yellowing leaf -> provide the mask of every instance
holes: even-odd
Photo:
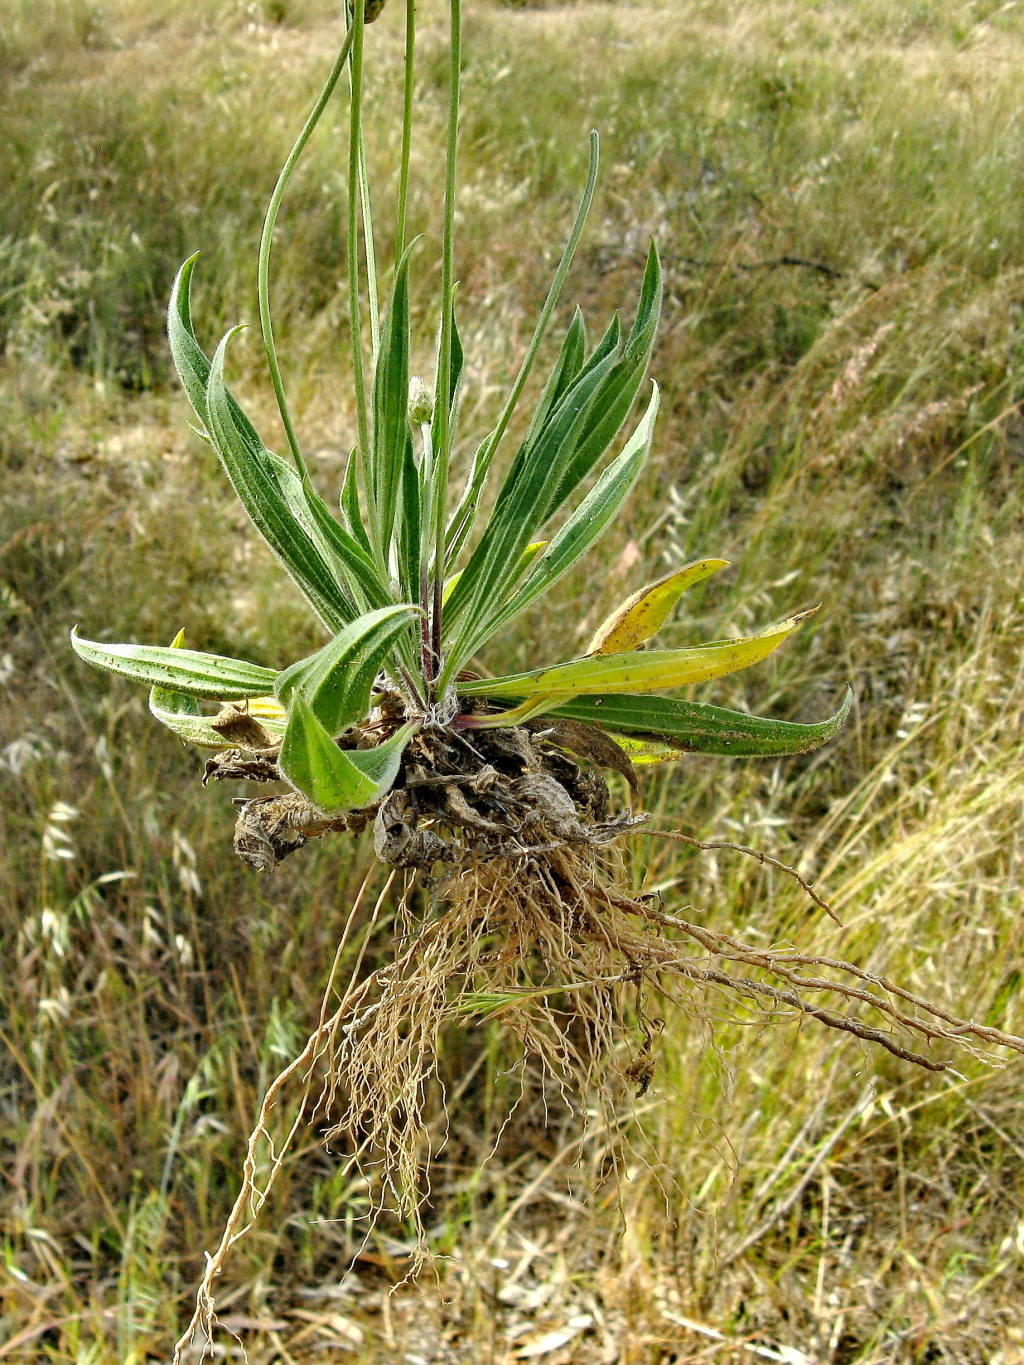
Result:
[[[248,710],[250,714],[260,719],[279,720],[283,721],[286,717],[286,710],[277,699],[271,696],[254,698],[248,700]]]
[[[463,694],[523,701],[544,697],[558,706],[557,698],[594,694],[640,693],[661,691],[718,678],[750,666],[771,654],[817,607],[772,626],[754,636],[676,650],[638,651],[613,655],[597,655],[527,673],[502,678],[473,680],[458,687]]]
[[[665,622],[681,596],[690,587],[729,565],[729,561],[711,558],[695,562],[638,590],[617,607],[597,630],[587,650],[587,655],[620,653],[637,649],[653,637]]]
[[[647,765],[680,760],[688,756],[687,752],[660,742],[647,742],[632,737],[615,735],[615,739],[634,765]]]
[[[155,686],[150,689],[149,707],[153,716],[185,742],[204,748],[221,749],[232,747],[233,742],[215,728],[211,717],[204,715],[195,697],[163,687]],[[185,633],[183,629],[178,631],[169,647],[175,650],[183,650],[185,646]]]

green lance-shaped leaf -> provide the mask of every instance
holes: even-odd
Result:
[[[547,517],[552,516],[594,468],[615,438],[633,405],[649,363],[659,319],[662,299],[662,275],[656,247],[651,243],[636,319],[624,347],[622,359],[606,377],[594,406],[592,419],[579,440],[546,512]]]
[[[343,586],[347,619],[352,620],[367,607],[385,605],[389,599],[373,561],[365,536],[354,535],[330,511],[311,484],[298,474],[291,462],[264,447],[261,457],[266,474],[275,482],[288,509],[322,558],[336,582]]]
[[[425,489],[421,471],[416,464],[411,436],[405,448],[401,487],[401,513],[398,519],[396,547],[400,590],[406,598],[420,597],[420,577],[425,523],[429,516],[429,508],[425,506]]]
[[[585,321],[581,310],[577,305],[558,356],[545,385],[523,441],[523,448],[527,450],[542,429],[563,398],[584,368],[587,338]]]
[[[409,723],[382,745],[370,750],[341,750],[315,715],[300,693],[296,691],[290,701],[287,727],[278,761],[281,770],[290,784],[327,815],[369,805],[385,794],[393,784],[398,774],[404,747],[418,726]]]
[[[167,328],[175,366],[199,419],[209,431],[232,485],[253,521],[326,624],[333,630],[356,616],[363,605],[378,605],[388,599],[361,538],[338,526],[312,489],[302,482],[288,461],[268,450],[223,381],[223,369],[213,385],[221,412],[219,424],[227,434],[226,441],[216,441],[209,408],[212,365],[196,339],[190,313],[190,287],[195,255],[183,264],[172,291]]]
[[[577,375],[576,384],[583,387],[596,374],[600,375],[600,382],[590,406],[588,419],[575,434],[572,449],[565,454],[565,467],[544,515],[551,516],[589,473],[614,439],[633,403],[648,365],[660,311],[662,289],[660,263],[653,243],[649,255],[636,317],[622,355],[618,357],[621,333],[618,315],[614,316],[601,341]],[[553,403],[541,422],[533,423],[498,497],[497,508],[512,489],[523,471],[536,458],[534,448],[558,412],[558,403]]]
[[[373,391],[374,426],[367,481],[367,498],[371,537],[382,562],[386,562],[394,527],[407,445],[412,440],[408,417],[410,332],[408,276],[411,245],[403,255],[397,270],[387,322],[381,340]]]
[[[524,572],[537,557],[548,545],[548,541],[536,541],[527,546],[520,557],[519,568],[520,574]],[[447,602],[455,588],[461,576],[461,570],[447,580],[443,587],[442,603]]]
[[[168,334],[173,363],[193,409],[204,427],[208,426],[206,403],[206,390],[210,368],[210,362],[196,339],[191,317],[190,300],[191,280],[198,254],[194,253],[181,267],[172,287],[168,312]]]
[[[586,651],[587,655],[619,653],[640,648],[659,631],[680,598],[690,587],[728,566],[730,561],[708,558],[687,565],[638,590],[623,601],[597,629]]]
[[[769,656],[803,621],[813,614],[814,608],[772,626],[754,636],[673,650],[637,651],[614,655],[598,655],[505,678],[476,680],[458,685],[461,694],[529,702],[542,697],[556,698],[592,694],[657,692],[714,679],[743,669]]]
[[[277,676],[274,693],[285,704],[296,693],[300,694],[332,738],[364,718],[369,710],[372,687],[385,655],[419,608],[405,604],[397,604],[368,613],[346,627],[317,653],[292,665]]]
[[[359,502],[358,481],[358,453],[354,451],[349,455],[340,501],[340,509],[347,529],[362,547],[368,556],[372,553],[362,516]]]
[[[450,425],[454,425],[456,411],[464,368],[464,350],[455,314],[453,302],[450,319],[451,335],[451,365],[448,401]],[[440,397],[435,395],[434,409],[431,427],[432,446],[435,451],[439,448],[439,419]]]
[[[154,717],[186,743],[202,748],[221,749],[238,747],[241,741],[243,747],[251,747],[249,740],[240,741],[236,734],[229,737],[220,731],[214,723],[216,717],[202,714],[197,706],[195,711],[186,711],[180,706],[167,707],[166,702],[168,697],[177,697],[187,702],[192,699],[160,689],[151,689],[149,708]],[[268,742],[281,738],[285,729],[284,721],[273,717],[258,716],[253,712],[253,721],[264,731]]]
[[[581,310],[577,307],[522,443],[503,486],[506,491],[512,487],[530,450],[549,419],[585,368],[591,369],[619,346],[619,322],[616,314],[601,344],[584,367],[586,340],[586,326]],[[460,552],[474,521],[476,509],[492,454],[491,448],[496,432],[487,434],[477,451],[465,492],[449,528],[449,554],[452,559]]]
[[[488,637],[546,591],[585,554],[604,532],[628,498],[649,456],[660,398],[655,384],[648,409],[621,453],[604,472],[591,491],[554,537],[531,574],[511,599],[492,616],[472,639],[460,657],[460,663],[479,649]]]
[[[358,609],[350,614],[354,616],[365,607],[383,606],[389,602],[389,595],[378,573],[370,552],[359,535],[354,535],[332,515],[326,504],[309,484],[301,481],[287,463],[282,461],[281,482],[287,494],[287,480],[291,482],[296,491],[289,498],[289,504],[300,518],[328,564],[332,565]]]
[[[76,628],[71,635],[71,643],[77,654],[91,664],[143,684],[186,694],[190,696],[218,700],[239,700],[263,696],[272,691],[277,674],[274,670],[236,659],[180,648],[125,644],[102,644],[79,637]]]
[[[557,407],[581,372],[586,342],[586,327],[581,311],[577,308],[524,439],[520,454],[531,445],[553,409]],[[486,436],[477,449],[463,495],[450,520],[447,533],[447,563],[454,563],[464,546],[475,523],[478,505],[486,478],[497,433],[493,431]],[[614,345],[618,344],[618,335],[616,331]]]
[[[587,364],[527,449],[524,445],[512,464],[501,489],[491,517],[449,602],[449,624],[465,613],[466,620],[460,639],[474,638],[496,602],[505,598],[511,585],[509,577],[524,546],[590,472],[612,442],[637,394],[649,356],[660,307],[661,277],[656,253],[652,246],[636,321],[621,359],[611,350],[599,362]]]
[[[573,385],[537,442],[530,456],[513,481],[514,467],[506,479],[494,511],[451,596],[447,613],[450,624],[465,612],[468,622],[466,632],[474,633],[493,608],[494,603],[507,597],[522,549],[535,538],[560,476],[565,460],[574,447],[579,433],[584,429],[604,375],[615,365],[614,358],[609,357],[598,370]]]
[[[852,702],[852,691],[848,688],[842,704],[835,714],[819,723],[805,724],[768,719],[713,706],[666,697],[617,695],[585,696],[562,702],[547,714],[594,725],[617,736],[635,763],[681,758],[686,752],[735,756],[778,756],[808,752],[828,742],[844,727]],[[631,741],[644,741],[644,747],[636,750]]]
[[[204,716],[196,699],[186,694],[155,686],[150,689],[149,708],[154,717],[186,742],[204,747],[220,748],[228,747],[228,742],[211,727],[210,718]],[[184,650],[185,634],[183,629],[178,631],[169,648],[175,650]]]
[[[402,754],[410,739],[420,728],[420,721],[412,721],[407,723],[389,739],[371,749],[349,751],[350,761],[366,776],[376,783],[376,789],[373,799],[377,800],[392,787],[398,775]]]
[[[240,410],[227,391],[224,375],[226,349],[238,328],[234,328],[220,342],[212,362],[206,392],[207,423],[213,442],[237,495],[257,527],[322,620],[331,630],[337,630],[354,616],[353,605],[284,492],[282,481],[298,479],[279,457],[272,455],[255,436],[250,424],[239,418]]]
[[[200,749],[233,749],[233,740],[227,740],[213,728],[213,718],[198,711],[184,711],[179,707],[168,707],[156,696],[157,687],[149,694],[149,709],[154,718],[174,733],[185,744],[193,744]],[[164,692],[164,699],[176,694],[171,692]]]

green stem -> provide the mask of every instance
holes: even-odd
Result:
[[[274,231],[280,206],[297,163],[321,117],[344,69],[353,41],[353,30],[350,26],[339,54],[320,94],[285,162],[270,200],[264,223],[259,250],[257,280],[259,313],[266,354],[279,411],[292,457],[303,479],[308,479],[308,472],[299,446],[282,379],[275,343],[269,299],[269,271]]]
[[[359,150],[359,187],[363,229],[371,341],[371,363],[375,371],[379,351],[380,335],[380,315],[376,258],[365,147],[365,141],[361,134]]]
[[[395,259],[400,260],[404,251],[406,234],[411,151],[414,87],[415,27],[415,0],[407,0],[406,8],[403,120],[396,231]]]
[[[447,500],[452,434],[450,402],[454,292],[454,224],[461,74],[462,11],[461,0],[450,0],[451,32],[451,51],[442,250],[441,323],[435,393],[435,405],[437,412],[437,437],[434,464],[434,518],[436,533],[434,568],[433,646],[436,658],[440,659]]]
[[[362,0],[358,0],[351,10],[352,49],[350,63],[351,85],[348,180],[347,258],[353,374],[359,449],[365,472],[370,455],[368,410],[363,365],[359,284],[359,207],[363,39],[365,16]],[[372,510],[373,503],[372,492],[367,483],[367,491]]]

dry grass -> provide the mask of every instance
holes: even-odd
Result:
[[[734,560],[730,581],[697,589],[672,635],[720,634],[821,599],[816,623],[778,661],[716,688],[720,702],[810,720],[852,681],[857,711],[844,737],[821,754],[774,765],[694,759],[650,778],[646,801],[659,827],[746,844],[800,865],[843,913],[840,932],[784,876],[736,855],[638,841],[624,871],[631,892],[661,890],[669,912],[748,945],[847,958],[994,1027],[1020,1033],[1022,844],[1021,305],[1019,14],[995,3],[687,4],[470,7],[462,305],[472,412],[483,423],[545,285],[534,251],[565,225],[590,123],[606,135],[604,195],[574,285],[589,311],[620,303],[655,232],[672,280],[655,369],[667,395],[656,467],[596,573],[592,564],[489,663],[518,666],[554,628],[587,635],[616,598],[665,565],[713,552]],[[150,725],[135,692],[78,669],[64,645],[69,625],[159,641],[185,623],[196,645],[276,662],[314,642],[291,594],[249,537],[162,380],[159,313],[172,267],[202,244],[202,324],[209,334],[251,310],[251,251],[265,186],[331,44],[324,4],[294,2],[283,17],[243,4],[1,4],[0,13],[6,199],[0,214],[2,533],[4,772],[0,1009],[4,1267],[1,1358],[101,1364],[166,1358],[239,1187],[239,1158],[269,1084],[314,1028],[348,910],[372,863],[363,842],[313,845],[262,882],[233,861],[227,798],[198,790],[198,762]],[[235,1248],[219,1290],[224,1319],[254,1359],[623,1361],[1020,1362],[1024,1133],[1018,1062],[999,1072],[973,1062],[952,1082],[783,1016],[772,1025],[724,1002],[710,1022],[695,1010],[668,1015],[651,1092],[620,1122],[535,1075],[524,1100],[493,1022],[449,1021],[424,1112],[439,1142],[442,1085],[452,1113],[424,1212],[437,1272],[388,1295],[409,1267],[410,1229],[392,1216],[367,1240],[367,1212],[383,1193],[303,1127],[256,1225]],[[282,340],[325,489],[335,480],[352,426],[337,334],[344,324],[334,226],[343,207],[332,138],[325,136],[281,224]],[[371,937],[357,931],[336,971],[389,962],[399,906],[386,897]],[[427,4],[420,102],[429,124],[439,109],[437,11]],[[392,61],[401,31],[389,9],[373,31]],[[371,154],[386,163],[395,132],[383,118]],[[251,348],[247,392],[270,412]],[[267,1124],[279,1144],[291,1121],[284,1102]],[[429,229],[435,196],[425,188],[413,216]],[[375,77],[386,109],[394,66]]]

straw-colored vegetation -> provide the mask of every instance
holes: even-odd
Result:
[[[535,665],[555,610],[585,640],[621,596],[662,571],[713,552],[735,568],[687,596],[668,643],[719,637],[821,600],[824,609],[771,663],[715,686],[714,701],[792,719],[820,719],[851,682],[856,709],[844,736],[813,756],[768,763],[695,758],[647,780],[654,823],[799,861],[844,917],[841,931],[777,874],[727,851],[704,855],[652,838],[632,849],[634,889],[662,891],[666,909],[741,939],[852,959],[991,1026],[1021,1032],[1022,576],[1021,401],[1024,258],[1020,211],[1023,25],[1015,6],[984,3],[704,4],[667,0],[663,5],[469,6],[460,274],[469,423],[482,433],[547,288],[536,251],[564,235],[585,168],[587,128],[604,134],[605,176],[569,291],[596,320],[636,293],[649,234],[659,241],[668,287],[653,371],[665,394],[653,470],[602,551],[491,656],[505,672]],[[268,190],[339,36],[324,0],[56,3],[1,0],[0,270],[4,775],[0,1008],[5,1275],[0,1358],[95,1362],[165,1360],[239,1184],[238,1161],[267,1085],[316,1024],[338,937],[372,859],[363,843],[310,846],[262,881],[228,855],[233,812],[223,788],[200,791],[201,763],[150,723],[135,689],[86,672],[66,648],[67,629],[164,642],[185,624],[191,645],[279,665],[321,644],[239,513],[168,380],[161,316],[174,268],[194,248],[205,252],[197,319],[208,336],[255,308],[251,259]],[[365,1212],[381,1193],[302,1131],[257,1224],[226,1265],[222,1315],[255,1360],[611,1360],[1016,1361],[1024,1358],[1024,1122],[1017,1063],[934,1078],[859,1043],[779,1018],[770,1032],[719,999],[713,1025],[679,1007],[660,1036],[652,1085],[628,1123],[576,1114],[556,1092],[508,1113],[519,1088],[487,1022],[450,1028],[441,1062],[452,1119],[426,1211],[437,1275],[401,1289],[409,1230],[385,1218],[365,1245]],[[322,486],[335,486],[355,430],[345,356],[341,110],[318,137],[282,215],[276,268],[280,347]],[[421,169],[444,133],[441,8],[424,3],[419,84]],[[389,6],[372,31],[371,110],[400,100],[401,23]],[[393,952],[394,904],[386,898],[366,942],[357,934],[339,976]],[[274,430],[256,340],[239,340],[245,398]],[[397,120],[370,120],[370,159],[384,174],[397,163]],[[418,177],[410,225],[435,235],[440,195]],[[421,370],[432,341],[426,316],[413,323]]]

